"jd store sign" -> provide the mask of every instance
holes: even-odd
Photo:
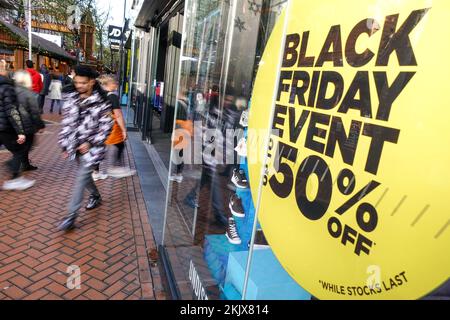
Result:
[[[117,26],[109,25],[108,32],[108,37],[111,42],[120,42],[121,40],[122,32],[122,28]]]
[[[446,0],[342,0],[292,0],[273,31],[260,64],[254,88],[248,126],[255,132],[270,125],[275,131],[269,137],[266,168],[262,171],[262,163],[250,158],[254,152],[249,152],[250,181],[256,203],[261,171],[265,172],[262,189],[259,218],[262,228],[277,258],[287,271],[301,286],[320,299],[416,299],[428,294],[450,278],[450,125],[450,98],[448,85],[450,41],[450,2]]]

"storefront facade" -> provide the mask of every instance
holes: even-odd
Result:
[[[163,133],[170,138],[173,124],[175,105],[174,97],[176,89],[177,71],[179,65],[180,53],[181,32],[183,21],[184,1],[143,1],[137,10],[138,14],[134,20],[130,42],[130,66],[128,74],[129,82],[129,92],[128,107],[130,111],[128,121],[129,125],[136,127],[141,131],[143,140],[151,142],[154,134]]]
[[[7,61],[11,70],[26,69],[25,61],[29,59],[28,46],[28,36],[26,31],[6,22],[2,21],[0,24],[0,29],[2,32],[0,36],[0,57]],[[61,73],[68,73],[70,65],[76,63],[76,58],[72,56],[52,42],[33,34],[32,37],[32,50],[33,48],[32,59],[37,69],[43,64],[48,65],[46,66]]]
[[[448,19],[449,6],[440,1],[417,0],[388,3],[373,0],[338,3],[334,1],[252,0],[186,0],[181,10],[179,1],[166,1],[163,20],[156,7],[147,18],[149,28],[136,32],[132,48],[132,96],[134,108],[134,122],[140,126],[144,139],[151,137],[151,114],[161,113],[161,130],[173,130],[163,235],[159,250],[163,258],[174,298],[187,299],[263,300],[268,299],[308,300],[313,299],[412,299],[450,296],[449,281],[450,260],[446,254],[450,246],[448,208],[443,200],[449,187],[450,176],[447,166],[448,155],[426,140],[450,136],[445,126],[425,112],[423,106],[432,103],[435,113],[446,114],[445,80],[431,85],[438,69],[450,70],[444,57],[430,59],[430,52],[448,52],[448,43],[432,40],[440,21]],[[418,146],[433,156],[435,168],[423,167],[414,152]],[[428,92],[418,96],[415,88],[421,87]]]

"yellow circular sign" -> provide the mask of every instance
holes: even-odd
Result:
[[[385,1],[376,0],[312,1],[292,1],[273,31],[260,64],[254,89],[249,120],[249,142],[254,132],[261,141],[260,130],[272,123],[267,163],[262,189],[259,220],[270,245],[282,265],[301,286],[320,299],[414,299],[422,297],[446,281],[450,274],[450,125],[450,102],[448,78],[450,71],[450,44],[447,40],[450,32],[450,5],[448,1],[407,0]],[[262,162],[249,143],[249,176],[255,203],[262,170]],[[271,110],[275,114],[270,122]]]

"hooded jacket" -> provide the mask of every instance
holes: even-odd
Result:
[[[15,94],[14,82],[10,79],[4,76],[0,76],[0,132],[7,132],[21,134],[25,134],[23,127],[22,121],[18,110],[16,92]]]
[[[25,134],[33,134],[41,129],[45,128],[45,125],[41,118],[37,98],[37,96],[27,89],[17,85],[16,90],[18,104],[18,108],[22,121]]]
[[[42,88],[40,92],[39,93],[40,95],[44,95],[44,96],[48,95],[51,81],[51,77],[49,71],[45,68],[41,68],[41,72],[42,76],[41,81],[43,78]]]
[[[66,87],[64,91],[63,98],[64,102],[63,107],[63,112],[62,129],[59,135],[59,142],[63,150],[67,152],[70,158],[74,158],[77,154],[78,147],[87,142],[91,145],[90,151],[82,156],[85,163],[88,167],[99,164],[103,160],[106,149],[105,142],[111,130],[113,123],[113,119],[111,115],[111,105],[102,92],[95,88],[90,98],[82,99],[77,91],[70,90],[71,87]]]
[[[38,94],[40,93],[43,88],[43,84],[41,76],[39,72],[32,68],[27,68],[26,71],[30,74],[32,81],[32,91]]]

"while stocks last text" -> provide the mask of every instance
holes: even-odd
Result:
[[[335,293],[339,295],[358,296],[369,296],[378,294],[392,290],[405,284],[408,282],[405,271],[403,271],[398,274],[390,278],[379,283],[374,283],[369,285],[359,286],[347,286],[335,284],[321,280],[319,280],[321,287],[325,290]]]

